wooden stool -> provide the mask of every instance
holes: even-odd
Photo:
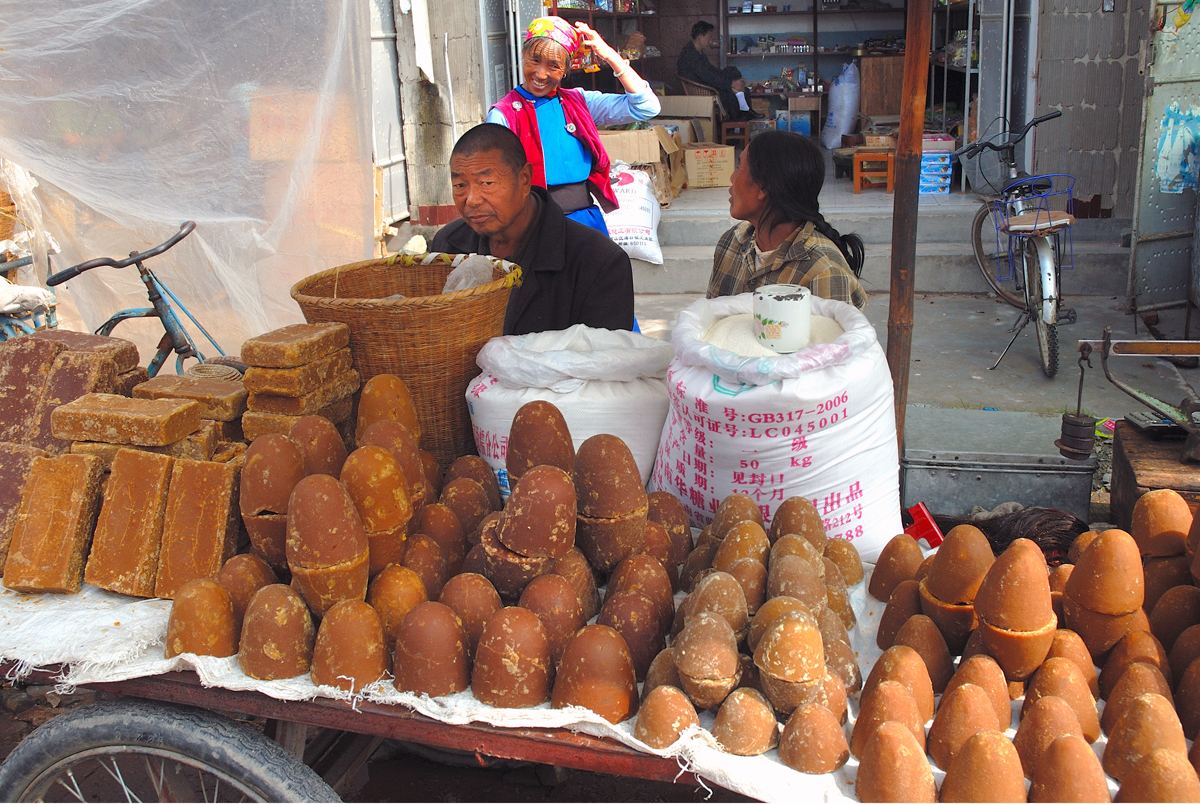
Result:
[[[892,194],[894,178],[894,150],[880,150],[860,149],[853,154],[853,189],[855,194],[859,193],[864,186],[871,186],[864,180],[876,178],[886,179],[886,191]]]
[[[721,143],[725,145],[731,145],[738,146],[745,148],[748,142],[749,136],[749,121],[727,121],[722,123],[721,130]]]

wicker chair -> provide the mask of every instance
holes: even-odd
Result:
[[[713,98],[717,111],[714,134],[720,144],[731,145],[736,145],[744,148],[748,141],[749,135],[749,127],[746,121],[730,121],[721,101],[718,90],[713,87],[677,75],[686,96],[708,96]]]

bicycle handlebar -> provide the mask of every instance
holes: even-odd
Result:
[[[1022,140],[1032,128],[1039,124],[1061,116],[1063,112],[1056,110],[1031,120],[1024,126],[1019,135],[1013,136],[1009,134],[1007,142],[1001,145],[997,145],[986,140],[974,142],[967,145],[955,152],[957,156],[968,158],[973,157],[984,150],[989,149],[998,152],[1014,146]]]
[[[192,232],[197,227],[194,221],[186,221],[181,226],[179,231],[165,242],[143,252],[133,252],[128,258],[121,260],[115,260],[105,257],[92,259],[81,263],[54,274],[47,278],[47,285],[53,287],[73,279],[82,273],[95,267],[106,266],[117,268],[123,268],[146,259],[159,255],[173,247]]]

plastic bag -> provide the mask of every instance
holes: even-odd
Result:
[[[625,168],[612,170],[614,192],[620,205],[617,210],[603,214],[610,238],[625,250],[631,259],[639,259],[655,265],[663,265],[663,258],[657,235],[657,228],[661,214],[660,204],[654,193],[652,181],[647,171]]]
[[[448,274],[442,293],[444,294],[481,286],[493,282],[493,263],[483,256],[472,254],[465,259]]]
[[[782,501],[796,495],[810,499],[817,508],[829,537],[852,540],[865,561],[874,561],[887,541],[901,531],[898,456],[891,375],[871,324],[863,314],[847,303],[813,297],[813,315],[834,318],[845,332],[832,343],[817,344],[790,355],[747,358],[703,342],[702,336],[718,320],[752,311],[752,294],[697,301],[681,313],[672,338],[677,353],[666,376],[671,409],[659,443],[652,483],[654,489],[669,491],[681,498],[693,526],[708,525],[722,498],[736,492],[749,494],[758,504],[767,524]]]
[[[829,150],[841,147],[841,137],[853,133],[859,110],[860,88],[860,79],[857,67],[853,62],[848,62],[832,84],[829,93],[829,112],[821,135],[822,143]]]
[[[55,297],[53,293],[43,288],[11,284],[7,279],[0,277],[0,313],[7,314],[14,314],[26,312],[32,312],[40,308],[50,309],[55,306]]]
[[[621,438],[631,450],[644,482],[649,479],[669,403],[663,379],[674,353],[670,344],[635,333],[575,326],[565,330],[495,338],[484,346],[476,360],[484,372],[469,384],[466,396],[478,452],[496,472],[502,494],[509,493],[506,465],[507,440],[517,409],[533,400],[544,400],[557,406],[565,418],[576,449],[590,436],[605,432]]]

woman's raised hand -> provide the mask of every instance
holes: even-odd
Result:
[[[619,53],[606,42],[597,32],[584,22],[579,21],[574,24],[581,34],[585,45],[591,47],[599,57],[615,69],[619,67],[625,63]]]

